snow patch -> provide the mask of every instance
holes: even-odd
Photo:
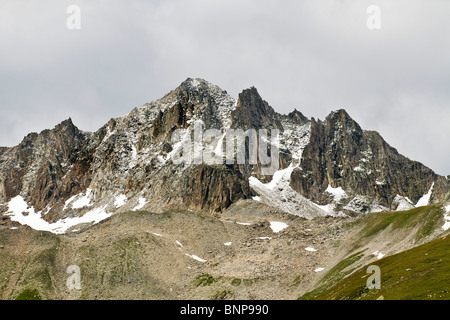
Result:
[[[273,176],[271,181],[265,185],[268,189],[273,190],[277,187],[283,188],[286,187],[286,182],[291,179],[290,178],[292,172],[294,168],[291,164],[288,168],[276,171]]]
[[[136,211],[141,209],[147,204],[147,200],[145,198],[141,197],[139,199],[139,204],[135,206],[132,210],[132,211]]]
[[[226,131],[219,140],[214,150],[215,155],[218,157],[222,157],[224,156],[223,147],[223,142],[226,135]]]
[[[308,218],[313,218],[317,216],[325,216],[329,214],[323,211],[310,201],[294,190],[290,185],[290,179],[292,172],[296,166],[291,163],[287,168],[276,171],[273,176],[271,182],[264,184],[255,177],[251,176],[249,179],[249,185],[258,195],[260,202],[264,203],[270,206],[276,207],[283,211],[291,214]]]
[[[347,196],[346,192],[340,186],[336,188],[331,187],[331,185],[328,185],[327,189],[325,191],[333,195],[334,200],[335,202],[339,202],[342,198],[346,198]]]
[[[183,245],[181,244],[182,243],[178,241],[178,240],[174,241],[178,244],[176,245],[180,245],[178,246],[183,247]]]
[[[67,200],[66,200],[65,204],[63,208],[63,211],[67,209],[69,205],[77,196],[78,195],[75,195],[73,196]]]
[[[445,215],[444,217],[445,221],[444,225],[442,227],[443,230],[446,231],[449,229],[450,229],[450,215]]]
[[[358,166],[353,168],[353,171],[358,172],[362,172],[362,173],[366,172],[366,169],[361,167],[358,165]]]
[[[191,255],[187,253],[185,253],[186,255],[193,259],[203,263],[206,262],[207,262],[207,261],[195,255]]]
[[[168,154],[165,160],[166,161],[175,157],[179,157],[181,152],[185,146],[189,146],[191,142],[190,131],[187,129],[185,129],[182,136],[181,136],[179,141],[174,144],[173,147],[172,151]],[[179,160],[181,159],[176,159]]]
[[[133,144],[131,145],[132,149],[131,154],[131,158],[132,160],[136,160],[137,158],[137,152],[138,154],[136,146]]]
[[[8,210],[6,214],[11,217],[11,221],[16,221],[23,225],[27,225],[33,228],[33,229],[46,231],[49,230],[49,223],[42,219],[40,212],[35,212],[34,207],[28,208],[28,205],[21,195],[19,195],[11,199],[8,205]]]
[[[163,156],[159,155],[158,154],[157,159],[161,164],[165,164],[166,162],[166,160]]]
[[[429,203],[432,192],[432,190],[434,186],[434,182],[433,182],[428,192],[421,197],[416,204],[416,207],[425,206],[427,206]]]
[[[92,189],[88,188],[85,194],[75,196],[78,198],[72,205],[72,208],[75,209],[80,209],[88,206],[92,206],[92,204],[90,202],[90,196],[92,192]]]
[[[127,197],[125,195],[121,194],[122,195],[116,196],[114,203],[114,205],[117,209],[118,208],[126,204],[127,200]]]
[[[274,233],[277,233],[283,230],[289,226],[286,223],[277,221],[270,221],[270,227]]]
[[[18,222],[23,225],[27,225],[36,230],[43,231],[48,231],[57,234],[63,234],[73,227],[80,224],[90,223],[95,224],[108,218],[113,214],[105,211],[106,206],[99,208],[92,209],[92,210],[79,217],[63,218],[54,223],[49,223],[42,218],[41,212],[35,212],[33,207],[29,208],[25,200],[20,196],[11,199],[8,205],[8,210],[6,214],[11,217],[11,220]]]
[[[382,253],[378,250],[376,251],[371,254],[377,257],[377,259],[380,259],[384,257],[386,255]]]
[[[415,207],[414,205],[408,197],[404,197],[399,195],[395,195],[397,196],[393,199],[393,203],[398,205],[396,211],[404,211],[412,209]]]
[[[445,222],[443,226],[442,227],[443,230],[446,231],[449,229],[450,229],[450,204],[449,204],[444,207],[445,211],[444,218]]]
[[[317,207],[330,215],[334,215],[335,213],[334,209],[334,205],[332,204],[323,205],[319,205],[314,203]]]
[[[252,224],[251,223],[243,222],[236,222],[237,224],[242,225],[248,226]]]

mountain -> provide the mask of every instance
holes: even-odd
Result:
[[[136,108],[126,115],[111,120],[96,132],[85,132],[78,129],[69,118],[52,129],[29,134],[17,147],[0,149],[0,210],[5,216],[38,229],[61,233],[107,218],[116,213],[134,210],[146,210],[154,212],[166,212],[170,210],[186,210],[202,211],[218,216],[239,199],[253,199],[275,207],[285,212],[308,218],[330,215],[350,215],[374,211],[411,209],[416,205],[442,202],[449,197],[449,181],[420,163],[402,156],[376,132],[363,130],[344,110],[333,111],[324,121],[307,118],[297,109],[287,115],[280,115],[262,98],[254,87],[242,91],[236,101],[220,88],[204,80],[189,78],[178,87],[160,99]],[[254,133],[259,136],[245,135],[243,144],[245,160],[238,162],[239,148],[237,144],[228,149],[227,138],[230,142],[236,137],[227,135],[230,130]],[[267,147],[257,156],[249,158],[257,147]],[[215,157],[213,163],[206,161],[208,153]],[[229,150],[234,157],[232,162],[228,162]],[[187,160],[180,163],[179,159],[188,154]],[[273,130],[278,130],[279,136],[271,136]],[[214,135],[207,139],[208,132]]]
[[[112,119],[95,132],[81,131],[69,118],[51,129],[27,135],[18,146],[0,149],[0,279],[0,299],[264,299],[379,298],[447,298],[447,268],[443,264],[450,225],[449,181],[422,164],[401,155],[376,132],[363,130],[345,110],[332,111],[323,121],[305,117],[299,110],[280,115],[261,97],[256,88],[244,89],[235,100],[219,87],[201,79],[187,79],[164,97],[134,109],[124,116]],[[370,291],[365,286],[366,267],[371,264],[382,266],[382,291]],[[78,267],[81,275],[81,289],[68,288],[67,281],[73,266]]]

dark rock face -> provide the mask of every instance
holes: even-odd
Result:
[[[215,212],[220,212],[228,208],[234,202],[241,199],[246,199],[250,198],[250,188],[248,184],[248,180],[233,166],[209,166],[201,165],[192,167],[189,174],[185,177],[183,189],[186,190],[185,200],[189,207],[196,210],[211,209]]]
[[[288,168],[295,158],[297,162],[290,179],[291,187],[305,197],[319,204],[327,204],[331,202],[330,194],[325,191],[329,185],[334,188],[341,187],[349,196],[338,209],[342,208],[356,195],[366,196],[376,200],[383,206],[391,208],[396,194],[406,197],[415,202],[434,185],[431,201],[439,201],[449,196],[448,181],[420,163],[408,159],[389,146],[378,133],[364,130],[343,110],[331,113],[323,122],[307,118],[297,109],[287,115],[280,115],[261,97],[255,88],[245,89],[236,101],[220,88],[200,79],[188,79],[161,99],[132,110],[128,115],[111,120],[96,132],[90,133],[82,132],[68,119],[51,130],[28,134],[18,146],[11,148],[0,148],[0,203],[5,203],[20,194],[36,212],[47,210],[44,219],[54,221],[64,217],[84,214],[83,209],[63,209],[67,200],[90,189],[96,206],[108,206],[109,210],[118,210],[111,204],[120,193],[130,200],[144,195],[148,201],[146,208],[155,211],[178,209],[203,210],[218,214],[240,199],[248,199],[253,195],[249,183],[250,175],[268,183],[273,177],[261,175],[261,163],[253,164],[175,164],[171,155],[177,147],[171,135],[177,129],[189,131],[187,137],[192,137],[193,123],[201,123],[203,129],[256,129],[278,129],[281,134],[279,153],[279,169]]]
[[[4,199],[12,198],[23,192],[29,204],[40,211],[48,205],[53,205],[76,192],[80,192],[87,187],[84,179],[88,168],[88,163],[83,167],[79,160],[80,155],[82,155],[86,146],[86,135],[79,131],[69,118],[68,120],[64,121],[51,130],[44,130],[39,134],[33,133],[28,135],[18,146],[6,149],[0,156],[0,197]],[[74,166],[72,170],[68,169]]]
[[[299,111],[295,109],[293,109],[295,110],[287,115],[281,115],[282,119],[286,119],[298,125],[303,125],[309,122],[310,120],[306,117]]]
[[[256,88],[252,87],[252,88],[244,90],[239,96],[236,109],[232,113],[232,117],[233,123],[232,128],[236,129],[237,128],[245,130],[250,129],[278,129],[282,131],[283,127],[279,119],[280,117],[267,102],[262,99]]]
[[[310,142],[305,148],[301,165],[292,173],[291,184],[293,188],[306,197],[321,204],[326,204],[329,200],[325,191],[329,185],[334,188],[341,187],[349,194],[368,196],[374,199],[387,208],[391,208],[393,199],[397,194],[409,198],[415,203],[429,190],[434,181],[434,193],[442,195],[449,191],[444,177],[439,176],[422,164],[411,160],[399,154],[397,150],[388,145],[377,132],[363,130],[343,109],[330,114],[323,122],[311,121],[311,137]]]
[[[253,87],[243,90],[239,95],[236,108],[231,113],[232,122],[231,129],[239,129],[246,131],[250,129],[255,129],[257,133],[259,129],[265,129],[271,138],[271,129],[277,129],[281,132],[284,131],[282,123],[283,118],[296,122],[304,124],[309,121],[299,112],[295,111],[287,116],[283,116],[275,112],[273,108],[260,96],[256,88]],[[252,175],[265,182],[269,182],[273,176],[260,174],[262,166],[259,160],[257,165],[239,165],[241,172],[248,177]],[[278,149],[279,158],[278,163],[278,168],[282,169],[288,167],[292,159],[289,149]],[[267,153],[271,157],[271,149],[268,148]],[[245,159],[249,158],[248,151]]]

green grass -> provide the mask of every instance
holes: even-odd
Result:
[[[24,290],[17,296],[15,300],[42,300],[38,290],[36,289],[30,289],[28,288]]]
[[[45,290],[51,290],[53,285],[52,280],[51,273],[52,275],[55,268],[55,263],[57,251],[57,247],[51,247],[40,252],[30,264],[30,265],[35,267],[32,274],[33,278],[37,281],[43,286]]]
[[[364,256],[363,252],[358,252],[353,254],[342,260],[329,271],[327,273],[320,281],[317,288],[305,294],[298,299],[302,300],[309,300],[313,299],[321,293],[343,278],[355,269],[348,268],[358,261]]]
[[[208,286],[218,281],[218,278],[214,278],[214,277],[208,274],[201,274],[196,277],[194,282],[196,287],[203,286]]]
[[[369,290],[366,286],[367,277],[369,276],[366,271],[368,266],[364,266],[348,277],[342,280],[330,288],[324,290],[314,297],[314,299],[323,300],[335,299],[340,300],[345,300],[364,299],[373,300],[382,296],[388,300],[450,300],[450,235],[422,245],[406,251],[379,260],[372,264],[380,267],[381,273],[381,289],[377,289]]]
[[[296,286],[299,285],[304,278],[304,274],[299,274],[301,275],[296,276],[294,280],[293,281],[292,286]]]
[[[439,227],[437,225],[443,213],[440,205],[433,205],[400,212],[386,212],[370,213],[355,221],[348,223],[347,228],[359,227],[361,231],[350,252],[360,251],[351,255],[337,264],[319,281],[314,290],[303,295],[298,299],[360,299],[364,298],[375,299],[384,294],[377,292],[381,290],[369,290],[366,286],[366,281],[369,276],[366,272],[367,266],[357,271],[357,275],[352,274],[347,278],[356,279],[354,284],[350,288],[346,276],[352,273],[355,269],[352,265],[363,257],[362,248],[372,241],[375,237],[388,236],[381,231],[392,233],[404,232],[405,236],[411,232],[415,232],[414,243],[420,244],[420,241],[429,236]],[[433,272],[433,262],[440,261],[438,257],[438,260],[427,260],[420,266],[423,273]],[[391,272],[385,274],[382,267],[382,273],[386,281],[397,276]],[[435,278],[447,281],[447,286],[450,287],[450,280],[448,276],[450,273],[444,270],[448,278],[442,279],[438,274]],[[375,264],[381,267],[381,263],[385,261],[391,261],[391,257],[386,257],[385,259],[377,261]],[[405,265],[403,271],[407,269],[414,270],[406,264],[415,262],[412,260],[410,261],[403,261]],[[408,274],[399,276],[402,280],[415,273],[408,271]],[[427,296],[412,294],[411,297],[417,297],[424,298]],[[340,287],[346,293],[331,293],[335,291],[338,292]],[[394,299],[402,294],[398,293],[390,296]],[[404,291],[408,289],[400,287],[398,289]]]
[[[369,214],[364,222],[366,226],[363,230],[363,237],[369,237],[374,235],[390,226],[394,230],[402,228],[411,228],[419,225],[419,231],[417,235],[417,240],[418,240],[432,233],[439,218],[442,214],[442,207],[435,205],[429,206],[415,208],[407,211],[393,212],[382,212]]]
[[[379,236],[382,231],[387,230],[394,233],[399,231],[403,232],[411,232],[414,228],[417,229],[414,240],[416,244],[420,244],[426,237],[431,235],[438,227],[437,225],[443,213],[441,205],[431,205],[412,209],[407,211],[393,212],[376,212],[367,214],[356,220],[349,222],[346,226],[347,229],[357,228],[361,229],[360,233],[356,238],[354,245],[351,251],[355,251],[364,246],[375,237]]]

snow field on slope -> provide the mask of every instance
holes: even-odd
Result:
[[[444,219],[445,221],[444,225],[442,227],[443,230],[445,231],[449,229],[450,229],[450,204],[447,204],[444,209],[445,209]]]
[[[84,194],[80,194],[73,197],[66,201],[65,206],[66,209],[75,198],[76,200],[72,203],[71,208],[76,209],[80,209],[87,206],[92,206],[90,197],[92,190],[88,188]]]
[[[115,197],[114,205],[117,209],[118,208],[126,204],[127,201],[127,197],[125,195],[121,194]]]
[[[326,216],[328,213],[319,208],[310,201],[291,188],[290,183],[290,177],[295,165],[290,164],[288,168],[279,170],[273,175],[273,180],[266,184],[263,183],[253,176],[249,178],[249,183],[253,190],[259,193],[256,200],[268,205],[276,207],[285,212],[299,216],[303,216],[306,218],[312,218],[316,216]]]
[[[282,123],[284,130],[280,134],[279,144],[281,148],[284,148],[290,151],[292,155],[292,162],[287,168],[276,171],[273,175],[271,181],[265,184],[252,175],[249,179],[250,186],[258,195],[252,199],[277,208],[285,212],[310,219],[318,216],[335,215],[334,211],[330,208],[322,208],[304,197],[296,191],[290,186],[290,178],[294,169],[300,165],[302,154],[304,149],[309,142],[310,136],[310,123],[299,126],[285,119]],[[337,193],[343,194],[338,190],[333,190]]]
[[[432,192],[434,186],[434,182],[433,182],[428,192],[421,197],[416,204],[416,207],[425,206],[426,206],[430,203],[429,202]]]
[[[47,231],[57,234],[62,234],[71,228],[79,224],[86,223],[91,223],[95,224],[110,217],[113,213],[109,213],[105,210],[107,206],[106,205],[102,207],[93,209],[86,213],[81,217],[63,218],[54,223],[49,223],[42,218],[41,212],[35,212],[34,207],[28,208],[28,203],[20,196],[11,199],[8,205],[7,215],[10,216],[12,221],[16,221],[23,225],[27,225],[36,230]],[[24,215],[27,211],[29,213]]]
[[[404,197],[397,194],[393,201],[394,204],[398,204],[396,211],[404,211],[412,209],[415,207],[411,200],[407,197]]]
[[[336,188],[331,187],[331,185],[328,185],[327,189],[325,191],[333,195],[334,200],[335,202],[339,202],[342,199],[347,197],[347,195],[345,191],[340,186]]]
[[[147,204],[147,200],[145,198],[141,197],[139,197],[139,202],[133,209],[132,207],[132,211],[136,211],[141,209]]]

